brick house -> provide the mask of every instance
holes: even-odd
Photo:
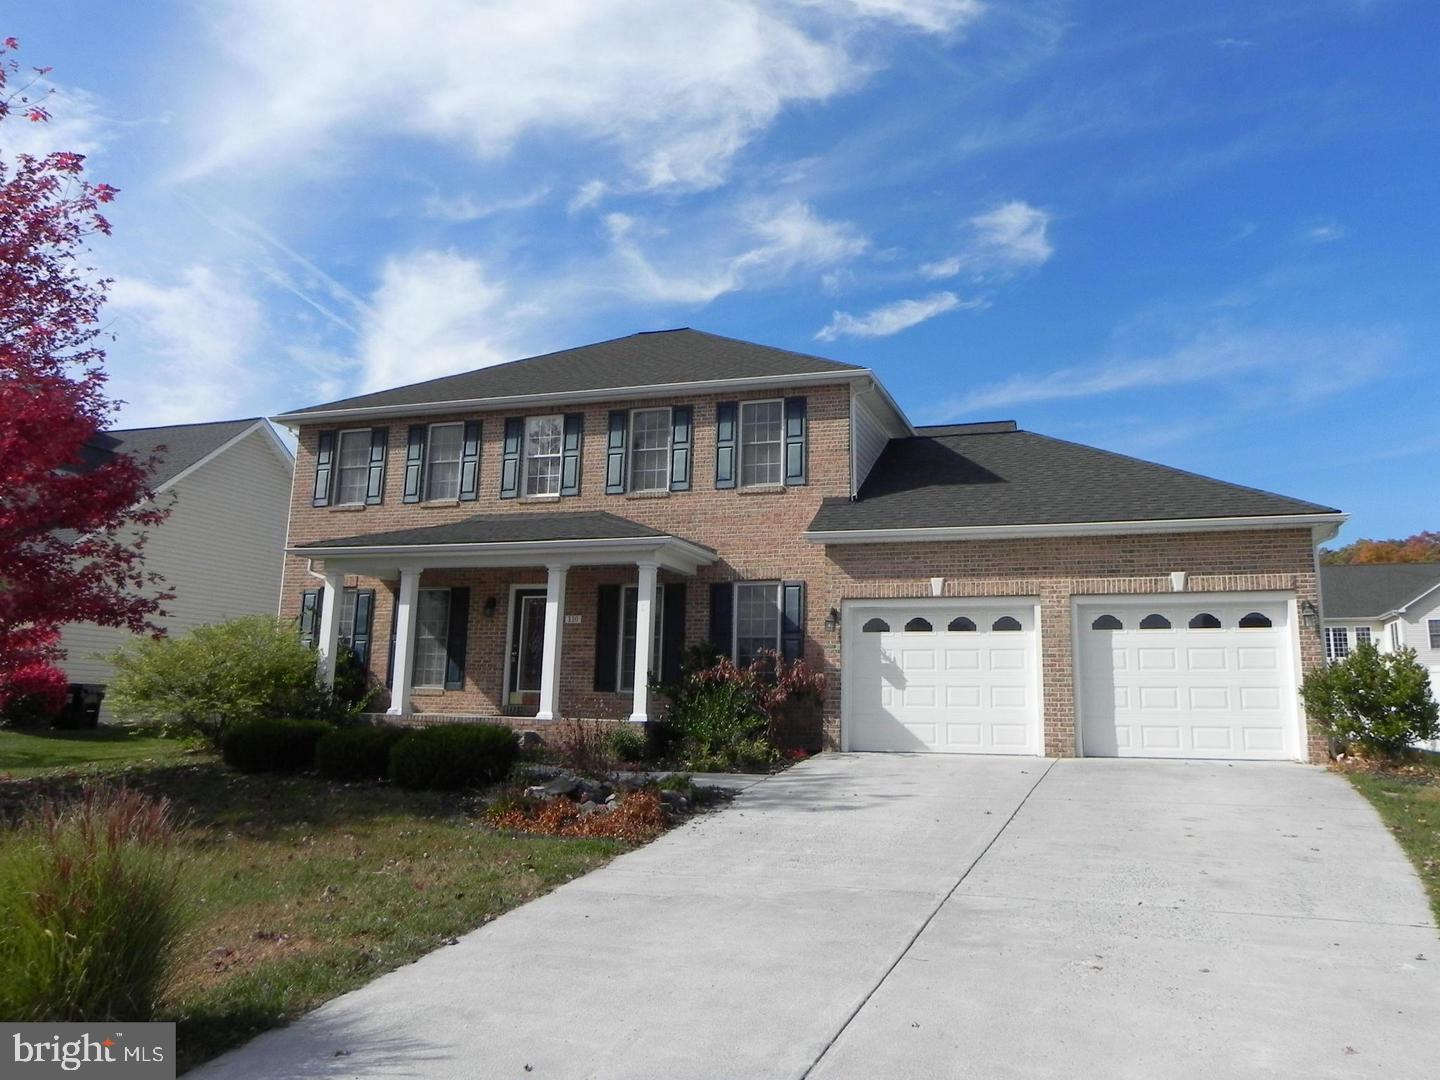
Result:
[[[641,334],[290,412],[274,419],[299,433],[281,609],[319,649],[327,672],[345,647],[365,662],[391,716],[508,717],[527,726],[573,717],[643,721],[656,714],[645,674],[672,679],[687,645],[708,641],[743,663],[765,648],[804,658],[828,677],[822,740],[832,749],[1317,759],[1325,753],[1300,711],[1295,688],[1304,670],[1321,662],[1315,548],[1345,520],[1337,510],[1018,430],[1013,422],[915,427],[869,369],[684,329]]]

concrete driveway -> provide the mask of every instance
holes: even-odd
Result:
[[[1440,1057],[1440,941],[1418,880],[1372,810],[1340,778],[1300,765],[867,755],[825,755],[747,789],[731,808],[701,818],[443,949],[191,1074],[205,1077],[648,1078],[935,1078],[1432,1077]]]

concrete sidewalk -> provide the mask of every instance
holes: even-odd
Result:
[[[700,818],[462,939],[192,1073],[200,1077],[650,1078],[1227,1076],[1430,1076],[1439,1054],[1440,946],[1418,881],[1371,809],[1340,779],[1304,766],[827,754],[748,788],[730,808]]]

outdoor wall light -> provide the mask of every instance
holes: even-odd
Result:
[[[834,631],[838,626],[840,622],[840,613],[837,608],[832,607],[827,614],[824,625],[827,631]]]
[[[1313,601],[1306,599],[1301,601],[1300,605],[1301,618],[1303,627],[1308,630],[1318,630],[1320,623],[1319,611]]]
[[[495,597],[491,596],[486,599],[483,606],[483,613],[488,618],[494,618],[497,608],[497,601]]]

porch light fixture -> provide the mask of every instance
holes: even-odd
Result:
[[[824,625],[827,631],[834,631],[838,626],[840,622],[840,613],[837,608],[831,607],[827,614]]]
[[[1318,630],[1320,623],[1319,611],[1313,601],[1306,599],[1301,601],[1300,606],[1301,618],[1303,627],[1308,630]]]
[[[486,618],[494,618],[497,608],[497,601],[494,596],[490,596],[485,601],[483,607],[483,612]]]

